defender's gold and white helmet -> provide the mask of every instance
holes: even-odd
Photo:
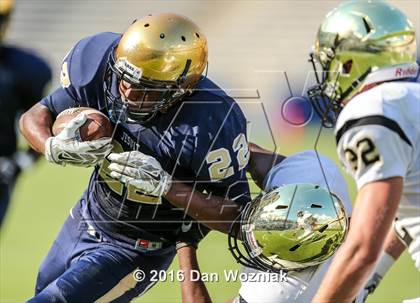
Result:
[[[241,213],[240,217],[235,221],[229,234],[229,248],[236,261],[246,266],[264,271],[275,272],[282,270],[299,270],[320,264],[333,255],[338,248],[343,242],[348,230],[348,220],[344,205],[340,198],[326,189],[314,184],[288,184],[261,195],[248,204]],[[245,251],[244,254],[237,241],[238,236],[241,240]]]
[[[148,93],[152,93],[157,96],[156,104],[151,112],[128,111],[128,119],[134,122],[141,122],[151,118],[156,112],[166,109],[193,89],[201,77],[207,63],[207,41],[205,36],[198,26],[186,17],[171,13],[163,13],[161,14],[151,14],[136,21],[126,30],[115,49],[111,53],[108,63],[109,67],[105,77],[106,83],[111,81],[110,77],[112,73],[117,76],[119,81],[124,80],[145,93],[144,99]],[[116,113],[123,105],[121,100],[111,95],[109,82],[108,88],[105,92],[108,104]]]
[[[308,90],[308,94],[317,112],[323,120],[324,124],[333,124],[344,102],[349,100],[369,85],[386,81],[416,77],[418,70],[418,66],[416,62],[416,42],[415,31],[411,22],[402,11],[382,1],[373,1],[360,0],[345,2],[327,14],[319,29],[311,58],[314,67],[318,85]],[[321,66],[321,76],[317,67],[318,62]]]

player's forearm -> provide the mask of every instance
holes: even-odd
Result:
[[[381,243],[385,238],[387,226],[384,226],[385,231],[378,235],[380,241],[375,241],[374,236],[369,229],[369,223],[364,227],[359,223],[363,220],[375,220],[369,216],[362,219],[356,215],[361,212],[356,208],[353,213],[349,233],[345,242],[336,255],[313,301],[317,303],[332,302],[352,302],[368,278],[374,267],[382,247]]]
[[[256,184],[262,189],[263,189],[264,184],[263,184],[266,177],[271,168],[282,161],[285,157],[274,152],[265,149],[255,144],[250,142],[249,144],[249,148],[251,155],[248,170]]]
[[[353,212],[348,236],[343,246],[337,253],[330,268],[325,277],[318,292],[312,302],[351,302],[356,296],[359,290],[367,279],[373,268],[382,250],[385,239],[391,227],[393,219],[397,210],[402,191],[402,178],[396,177],[390,179],[373,182],[362,187],[358,194],[356,202],[356,206]]]
[[[373,255],[365,251],[361,251],[357,244],[352,243],[349,245],[345,245],[339,250],[339,254],[335,257],[333,262],[317,293],[312,302],[316,303],[335,302],[342,302],[340,303],[352,302],[355,297],[374,267],[376,262],[376,256]]]
[[[20,130],[21,132],[28,142],[31,148],[40,153],[44,154],[45,150],[44,148],[46,140],[53,135],[51,129],[53,121],[51,114],[48,108],[40,104],[36,104],[30,109],[22,115],[19,122]]]
[[[204,283],[200,279],[192,281],[191,277],[196,277],[200,271],[197,259],[196,254],[195,248],[189,246],[181,248],[177,252],[180,269],[184,274],[184,279],[181,283],[182,297],[182,303],[211,303],[211,299],[206,287]]]
[[[239,213],[239,205],[228,199],[213,195],[205,195],[193,189],[195,188],[180,182],[173,181],[171,188],[165,197],[172,204],[180,208],[184,208],[189,215],[196,220],[212,229],[220,231],[224,233],[228,233],[232,222]]]

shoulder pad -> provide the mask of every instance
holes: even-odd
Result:
[[[96,34],[96,35],[85,38],[79,41],[68,54],[63,61],[63,68],[61,77],[63,86],[70,85],[70,84],[75,88],[85,86],[91,82],[98,75],[102,75],[101,71],[105,68],[109,53],[119,40],[121,36],[121,34],[107,32]],[[65,81],[69,81],[63,83],[63,76]],[[66,72],[68,79],[66,79],[65,74]]]

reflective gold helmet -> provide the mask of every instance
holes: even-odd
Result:
[[[239,221],[234,222],[229,237],[229,244],[230,250],[237,261],[245,266],[269,272],[278,272],[282,270],[299,270],[320,264],[333,255],[338,248],[343,242],[348,230],[348,220],[344,205],[339,197],[322,187],[312,184],[290,184],[275,189],[260,196],[248,204],[242,212]],[[237,242],[237,237],[242,240],[243,250],[241,250]]]
[[[124,80],[140,90],[147,92],[143,95],[145,99],[148,92],[160,93],[152,110],[148,112],[134,111],[127,109],[127,117],[129,121],[140,122],[150,119],[154,114],[167,108],[187,94],[191,92],[199,81],[207,63],[207,40],[200,28],[187,18],[176,14],[168,13],[153,14],[136,21],[126,30],[114,51],[111,52],[109,60],[109,68],[105,78],[106,82],[110,82],[112,73],[120,80]],[[109,88],[106,92],[108,104],[113,112],[118,115],[124,107],[122,100],[112,95]]]
[[[1,43],[5,35],[9,22],[11,13],[13,9],[14,1],[15,0],[0,0],[0,43]]]
[[[362,0],[345,2],[327,14],[320,26],[310,60],[313,64],[318,85],[308,90],[308,95],[313,103],[315,109],[322,119],[325,126],[332,126],[344,103],[349,100],[369,85],[386,81],[416,77],[418,69],[416,61],[416,42],[415,31],[412,24],[404,13],[398,9],[382,1],[370,1]]]

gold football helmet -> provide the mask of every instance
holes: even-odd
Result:
[[[320,264],[333,255],[344,240],[348,229],[348,220],[344,205],[340,198],[326,189],[315,184],[288,184],[261,195],[248,204],[241,213],[240,217],[232,225],[232,229],[229,235],[229,248],[235,259],[243,265],[263,271],[276,272],[283,270],[300,270]],[[243,251],[238,245],[237,238],[242,239]]]
[[[111,113],[120,114],[123,109],[127,112],[127,121],[142,122],[151,118],[159,111],[163,111],[192,91],[201,77],[207,63],[207,41],[205,36],[198,26],[185,17],[170,13],[153,14],[136,21],[126,30],[118,44],[111,53],[108,63],[109,67],[105,78],[108,88],[106,90],[107,102],[111,109]],[[149,92],[156,96],[156,92],[160,93],[151,112],[134,111],[124,106],[124,102],[119,98],[112,95],[109,86],[113,75],[117,77],[119,81],[123,80],[144,93],[143,100]]]
[[[317,35],[313,53],[310,60],[313,64],[318,85],[308,90],[308,95],[312,102],[316,111],[320,115],[325,126],[333,125],[344,103],[349,100],[369,85],[392,80],[416,77],[418,69],[416,61],[416,42],[415,31],[412,24],[404,13],[398,9],[382,1],[374,1],[358,0],[345,2],[327,14],[320,27]]]
[[[0,43],[1,43],[5,35],[9,22],[11,13],[13,9],[14,1],[15,0],[0,0]]]

